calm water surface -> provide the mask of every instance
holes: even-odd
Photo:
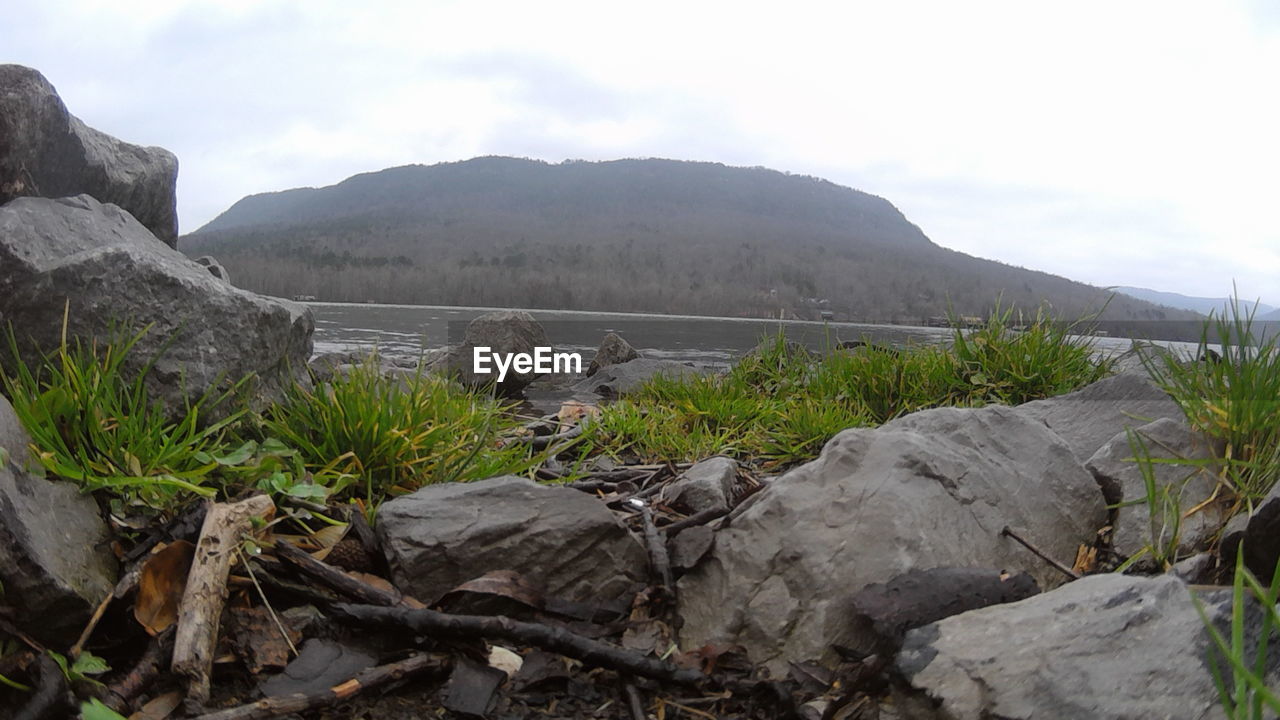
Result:
[[[647,357],[671,359],[708,367],[725,367],[756,346],[763,336],[784,329],[788,337],[818,350],[840,341],[867,339],[892,346],[947,343],[952,335],[948,329],[890,325],[599,312],[527,310],[545,326],[549,340],[559,351],[580,352],[588,363],[604,334],[616,331]],[[315,349],[317,353],[377,348],[386,356],[414,357],[424,351],[458,342],[468,321],[497,308],[331,303],[309,303],[316,318]],[[1130,349],[1130,339],[1105,337],[1093,339],[1100,353],[1119,353]],[[1159,344],[1190,353],[1196,349],[1191,343],[1163,342]]]

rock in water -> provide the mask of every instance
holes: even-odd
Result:
[[[0,463],[0,582],[3,586],[5,604],[19,609],[19,626],[41,641],[62,649],[74,642],[98,603],[112,590],[117,578],[117,563],[107,547],[111,537],[92,497],[82,494],[72,483],[48,481],[25,473],[12,462]]]
[[[646,382],[659,375],[675,379],[686,379],[698,376],[703,373],[690,365],[671,360],[639,358],[626,362],[605,367],[589,378],[585,378],[572,386],[574,391],[580,393],[594,393],[600,396],[614,398],[623,396],[638,389]]]
[[[640,545],[600,501],[570,488],[543,486],[524,478],[505,476],[475,482],[432,485],[385,503],[379,511],[377,530],[397,585],[429,604],[462,583],[495,570],[516,571],[545,592],[572,600],[608,602],[626,596],[637,582],[645,581],[648,559]]]
[[[1190,720],[1223,717],[1207,658],[1210,642],[1186,584],[1170,576],[1149,578],[1106,574],[1087,577],[1054,591],[1017,602],[964,613],[909,632],[896,665],[909,682],[941,704],[942,716],[956,720],[1070,718],[1097,720],[1130,720],[1136,718],[1176,718]],[[1216,626],[1229,633],[1230,591],[1219,590],[1199,594]],[[1260,634],[1255,610],[1247,636],[1256,639]],[[1272,659],[1269,685],[1275,688],[1276,662]]]
[[[151,326],[127,358],[128,369],[137,372],[159,354],[148,376],[148,389],[174,414],[185,413],[185,398],[225,387],[251,373],[256,375],[255,393],[261,401],[277,397],[296,372],[304,374],[312,346],[313,318],[306,306],[235,289],[180,253],[159,242],[128,213],[83,195],[64,199],[20,198],[0,207],[0,325],[10,321],[16,329],[20,356],[29,364],[59,347],[65,306],[69,301],[68,336],[89,342],[106,340],[111,327],[126,325],[134,331]]]
[[[1178,503],[1179,523],[1179,555],[1184,556],[1205,548],[1227,520],[1228,501],[1205,504],[1219,489],[1218,466],[1213,460],[1220,455],[1211,439],[1191,429],[1184,419],[1162,418],[1132,431],[1154,461],[1151,466],[1157,486],[1170,488],[1170,496]],[[1115,552],[1131,557],[1153,541],[1152,518],[1147,504],[1143,501],[1147,495],[1142,469],[1135,459],[1135,448],[1131,446],[1128,432],[1120,432],[1096,452],[1086,465],[1104,491],[1110,505],[1140,501],[1117,509],[1112,543]],[[1155,517],[1157,532],[1163,527],[1169,541],[1173,541],[1174,528],[1161,517]],[[1187,461],[1184,464],[1159,462],[1159,460]]]
[[[610,366],[630,361],[640,357],[636,349],[620,336],[614,333],[608,333],[603,339],[585,373],[586,377],[591,377],[601,369]]]
[[[489,362],[490,373],[475,373],[475,348],[488,347],[488,353],[504,356],[519,354],[533,354],[538,347],[548,348],[549,344],[544,328],[532,315],[523,311],[499,311],[482,314],[468,324],[461,344],[452,348],[436,362],[436,368],[444,367],[450,375],[466,385],[477,387],[493,383],[500,394],[516,395],[541,374],[532,371],[520,373],[510,368],[499,384],[496,363]]]
[[[910,570],[940,567],[986,567],[1028,572],[1043,588],[1062,583],[1062,575],[1000,532],[1006,525],[1021,531],[1049,555],[1070,563],[1080,544],[1090,541],[1107,518],[1102,493],[1062,440],[1043,425],[1006,406],[977,409],[942,408],[912,414],[875,429],[848,429],[829,441],[818,459],[783,475],[738,507],[728,527],[718,531],[713,549],[679,584],[682,647],[697,647],[710,643],[743,645],[754,662],[767,664],[777,675],[785,671],[786,663],[824,657],[833,643],[861,650],[876,639],[859,635],[850,610],[850,598],[867,585],[886,582]]]
[[[56,198],[87,193],[101,202],[115,204],[127,211],[167,245],[175,246],[178,229],[175,189],[178,165],[176,157],[164,148],[131,145],[93,129],[70,114],[51,84],[38,71],[19,65],[0,65],[0,205],[16,197],[33,196]]]

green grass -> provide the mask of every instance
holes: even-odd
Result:
[[[1276,610],[1280,599],[1280,564],[1275,570],[1269,586],[1265,586],[1244,566],[1242,546],[1238,551],[1232,587],[1232,600],[1229,637],[1224,635],[1209,616],[1200,599],[1192,592],[1192,598],[1211,642],[1208,661],[1224,712],[1232,720],[1259,720],[1280,713],[1280,695],[1267,684],[1268,653],[1273,634],[1280,628],[1280,613]],[[1247,637],[1251,618],[1255,618],[1259,625],[1255,638]]]
[[[1142,359],[1151,376],[1169,393],[1184,412],[1191,426],[1224,443],[1224,481],[1240,500],[1247,504],[1265,495],[1280,477],[1280,348],[1276,335],[1263,338],[1255,331],[1253,312],[1242,313],[1237,302],[1231,304],[1230,317],[1213,316],[1204,324],[1197,357],[1206,357],[1216,344],[1221,347],[1221,362],[1188,362],[1170,353],[1144,353]]]
[[[66,343],[39,362],[28,364],[19,359],[13,332],[9,334],[12,375],[5,372],[2,383],[18,417],[31,434],[36,460],[47,474],[77,482],[85,491],[103,493],[121,513],[170,514],[195,497],[230,496],[248,488],[319,503],[360,491],[371,506],[385,497],[436,482],[472,480],[507,473],[524,473],[540,458],[520,444],[500,442],[518,422],[494,398],[431,376],[383,379],[374,360],[314,390],[294,385],[283,400],[260,415],[251,414],[232,391],[213,399],[207,395],[190,402],[179,420],[170,420],[161,406],[148,398],[145,381],[149,367],[136,374],[128,373],[125,361],[143,335],[98,344]],[[237,409],[211,423],[206,409],[216,401]]]
[[[243,410],[212,424],[203,424],[204,412],[212,400],[207,395],[189,403],[182,419],[171,421],[159,405],[150,401],[145,386],[146,370],[129,380],[124,370],[124,361],[141,334],[112,343],[86,344],[64,341],[58,350],[33,367],[14,359],[15,374],[4,376],[4,387],[19,419],[34,439],[37,463],[48,473],[75,481],[90,491],[107,491],[129,505],[168,510],[192,495],[213,496],[217,489],[209,485],[210,475],[219,465],[200,459],[203,453],[216,452],[227,440],[227,428],[245,415]],[[17,358],[16,340],[9,332],[9,353]]]
[[[499,438],[512,433],[518,424],[503,405],[487,395],[466,390],[442,378],[421,374],[389,379],[382,376],[375,357],[311,390],[295,384],[282,400],[267,411],[261,421],[264,432],[297,450],[310,470],[333,469],[355,476],[368,502],[375,505],[381,497],[409,492],[427,484],[480,479],[502,474],[527,472],[535,460],[523,445],[499,442]]]
[[[1021,331],[1011,329],[1012,310],[995,310],[982,330],[955,330],[952,347],[916,346],[893,349],[870,345],[850,350],[831,349],[818,361],[791,346],[781,333],[764,339],[760,346],[725,374],[682,380],[657,377],[623,400],[606,407],[586,438],[583,451],[634,455],[646,461],[695,460],[717,453],[762,460],[771,465],[790,465],[816,456],[828,438],[846,428],[875,426],[917,410],[942,406],[979,406],[993,403],[1014,404],[1071,391],[1110,374],[1109,363],[1095,361],[1090,343],[1072,336],[1076,326],[1055,323],[1041,313]]]

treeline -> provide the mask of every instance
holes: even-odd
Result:
[[[822,181],[764,170],[656,160],[552,165],[500,157],[446,165],[402,168],[359,176],[333,187],[249,197],[201,230],[183,238],[180,247],[190,254],[213,254],[228,268],[237,286],[280,296],[312,295],[330,301],[506,306],[747,316],[816,316],[825,309],[842,321],[914,321],[947,313],[985,315],[996,299],[1028,309],[1047,303],[1058,316],[1077,316],[1105,308],[1105,318],[1150,322],[1190,319],[1195,314],[1158,306],[1051,275],[979,259],[936,246],[885,200]]]

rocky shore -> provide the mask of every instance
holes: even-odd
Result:
[[[585,400],[530,422],[517,440],[542,454],[526,474],[428,485],[369,507],[253,491],[193,503],[157,525],[128,525],[132,512],[38,467],[37,446],[5,397],[0,396],[0,675],[0,718],[111,717],[206,717],[737,717],[982,719],[1223,717],[1206,623],[1229,633],[1233,610],[1230,581],[1239,549],[1265,585],[1277,563],[1280,492],[1240,511],[1220,493],[1220,443],[1194,429],[1180,407],[1139,363],[1068,394],[1011,406],[941,407],[838,433],[813,460],[776,472],[750,459],[715,456],[688,463],[626,463],[559,453],[591,424],[596,404],[625,397],[653,376],[695,377],[689,366],[640,357],[621,337],[608,336],[575,391]],[[10,375],[73,340],[135,339],[125,372],[145,378],[145,392],[177,422],[191,411],[191,398],[233,396],[265,408],[293,386],[329,383],[370,361],[354,354],[311,357],[313,321],[305,306],[236,289],[213,258],[192,261],[174,249],[176,159],[164,150],[130,145],[93,130],[71,116],[40,73],[0,65],[0,321],[13,340],[1,366]],[[529,314],[504,311],[475,320],[462,343],[408,367],[386,362],[377,372],[395,379],[433,372],[471,386],[469,347],[524,353],[547,340]],[[1132,457],[1136,437],[1159,459],[1154,483],[1171,488],[1180,524],[1173,570],[1122,562],[1142,555],[1160,519],[1146,502],[1152,480]],[[537,375],[515,372],[496,390],[517,396]],[[271,529],[273,519],[302,519],[310,535]],[[1261,612],[1244,618],[1244,635],[1257,647]],[[217,423],[235,406],[223,402],[200,422]],[[1264,666],[1269,682],[1280,679],[1280,660]]]

